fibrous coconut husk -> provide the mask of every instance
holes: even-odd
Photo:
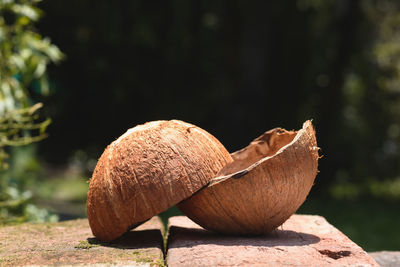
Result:
[[[212,179],[208,185],[188,199],[178,204],[179,209],[195,222],[205,228],[214,231],[231,234],[259,234],[268,233],[280,225],[294,213],[305,200],[313,184],[317,174],[318,158],[318,149],[314,130],[311,121],[306,121],[300,131],[289,131],[279,128],[268,131],[253,141],[245,148],[232,154],[233,162],[228,164],[220,171],[216,178]]]
[[[129,229],[141,223],[167,209],[193,194],[205,185],[228,163],[232,161],[230,154],[217,139],[207,132],[200,128],[181,121],[173,120],[171,121],[154,121],[132,128],[107,147],[98,162],[90,182],[87,203],[87,210],[90,227],[94,235],[102,241],[110,241],[120,236]]]

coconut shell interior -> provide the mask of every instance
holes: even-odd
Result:
[[[264,158],[272,156],[278,152],[282,148],[288,144],[293,141],[298,131],[288,131],[284,129],[280,128],[276,128],[266,132],[257,138],[252,141],[248,146],[242,149],[231,154],[234,161],[226,165],[218,174],[218,176],[222,176],[227,175],[244,170]]]

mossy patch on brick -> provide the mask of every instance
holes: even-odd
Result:
[[[91,248],[101,246],[98,244],[89,243],[87,240],[82,240],[84,241],[79,241],[79,243],[73,248],[80,249],[89,249]]]

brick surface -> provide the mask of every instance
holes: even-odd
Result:
[[[378,252],[370,252],[369,255],[371,255],[378,263],[381,267],[396,267],[400,266],[400,251],[380,251]]]
[[[375,260],[342,233],[326,221],[323,217],[307,215],[294,215],[278,229],[267,235],[247,237],[225,236],[206,231],[186,217],[182,216],[170,218],[167,257],[167,263],[168,267],[185,266],[312,266],[378,266]]]
[[[103,243],[94,238],[89,227],[87,219],[74,220],[56,223],[34,224],[25,224],[13,226],[0,227],[0,266],[47,265],[45,266],[64,265],[83,265],[106,266],[146,266],[163,265],[163,242],[161,230],[163,225],[157,216],[149,221],[135,229],[127,233],[117,240],[110,243]]]

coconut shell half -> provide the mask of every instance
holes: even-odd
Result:
[[[233,162],[228,164],[220,171],[216,178],[212,179],[207,186],[186,200],[178,204],[179,209],[196,223],[207,229],[218,232],[230,234],[262,234],[270,232],[287,220],[301,205],[305,200],[313,184],[318,171],[318,149],[314,130],[311,121],[306,121],[300,131],[289,131],[279,128],[268,131],[253,141],[245,148],[232,154]]]
[[[103,241],[110,241],[117,238],[130,229],[178,203],[203,187],[228,163],[232,161],[230,154],[218,140],[203,129],[181,121],[173,120],[171,121],[154,121],[132,128],[107,147],[97,163],[90,183],[87,202],[87,210],[89,222],[92,232],[97,238]]]

